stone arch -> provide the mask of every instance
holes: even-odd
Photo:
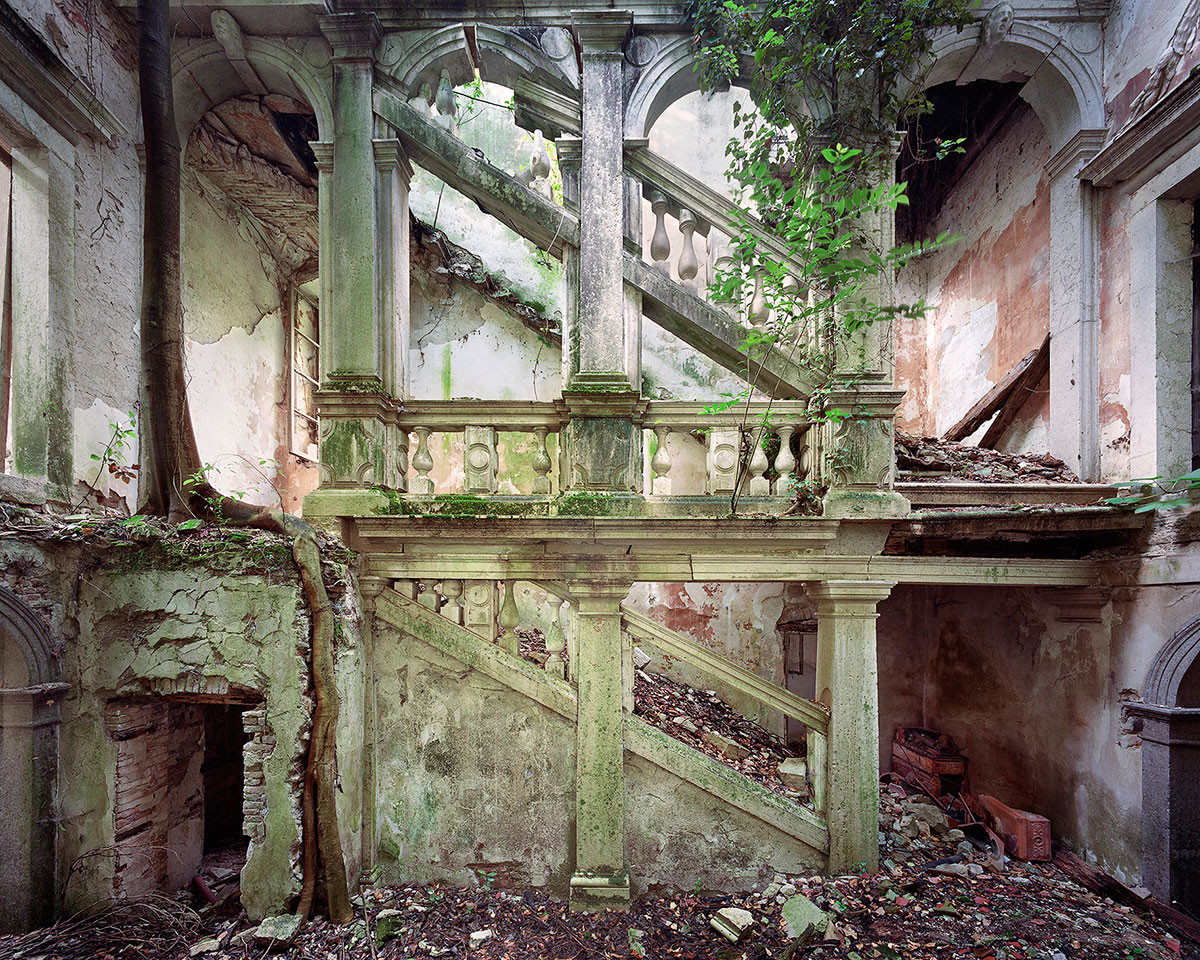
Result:
[[[1162,648],[1152,662],[1148,672],[1143,693],[1144,703],[1170,708],[1178,706],[1179,690],[1185,676],[1200,655],[1200,618],[1174,635]]]
[[[442,70],[448,71],[452,85],[460,86],[474,80],[474,67],[469,56],[462,26],[454,25],[425,33],[406,45],[403,37],[390,37],[385,41],[379,57],[381,65],[395,77],[409,97],[416,96],[423,82],[435,90]],[[575,89],[578,83],[574,53],[560,59],[553,57],[521,32],[480,23],[475,28],[476,48],[478,52],[480,74],[484,80],[512,88],[520,78],[533,78],[560,88]]]
[[[24,656],[27,669],[29,686],[59,683],[61,679],[61,671],[47,627],[38,615],[6,587],[0,586],[0,637],[13,643]]]
[[[1014,74],[1028,78],[1022,94],[1041,120],[1056,151],[1081,129],[1099,130],[1106,126],[1100,79],[1085,53],[1081,53],[1059,34],[1037,24],[1017,20],[999,43],[987,49],[981,46],[976,31],[944,32],[933,38],[930,65],[920,78],[922,88],[963,79],[1011,80]],[[1076,38],[1079,47],[1088,47],[1088,41]]]
[[[245,36],[244,41],[247,58],[267,90],[305,101],[313,109],[321,140],[331,140],[333,135],[333,120],[329,45],[322,38],[309,38],[301,44],[259,37]],[[186,42],[173,56],[173,66],[176,121],[181,143],[185,143],[193,127],[208,110],[234,97],[254,92],[237,72],[219,42],[214,37]]]
[[[628,99],[625,115],[625,136],[632,138],[645,138],[654,123],[671,104],[689,94],[699,90],[698,78],[694,68],[695,58],[690,34],[658,41],[661,45],[646,65],[641,68]]]
[[[1194,703],[1200,659],[1200,618],[1181,629],[1163,646],[1150,665],[1143,692],[1143,703],[1130,705],[1127,711],[1141,723],[1143,882],[1158,897],[1167,903],[1180,902],[1187,910],[1194,911],[1200,906],[1200,821],[1193,814],[1200,795],[1200,705]]]
[[[0,648],[7,646],[24,658],[23,685],[0,688],[0,765],[6,773],[0,787],[0,818],[6,826],[0,833],[0,933],[16,932],[47,924],[53,917],[57,871],[55,812],[58,764],[58,698],[67,690],[48,630],[37,614],[5,587],[0,587]]]

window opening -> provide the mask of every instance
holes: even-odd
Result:
[[[319,386],[320,356],[319,333],[319,305],[316,292],[318,280],[314,278],[303,283],[293,284],[290,307],[290,369],[291,413],[289,429],[289,447],[293,455],[317,462],[319,433],[315,394]]]

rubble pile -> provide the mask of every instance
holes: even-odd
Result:
[[[1048,454],[1012,454],[932,437],[920,437],[897,431],[895,443],[897,463],[897,480],[931,482],[1040,483],[1080,483],[1079,478],[1060,460]]]

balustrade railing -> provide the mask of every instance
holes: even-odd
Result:
[[[501,492],[539,496],[550,495],[556,488],[557,437],[563,421],[560,406],[551,402],[475,401],[420,401],[408,404],[400,417],[400,427],[411,434],[409,494],[464,493],[487,497]],[[461,436],[461,455],[455,455],[454,446],[431,444],[431,438],[449,434]],[[448,452],[457,462],[438,462]]]
[[[723,496],[738,490],[749,496],[790,496],[795,483],[813,478],[818,434],[806,415],[806,403],[798,401],[755,401],[721,413],[705,413],[701,404],[672,401],[649,401],[643,426],[654,438],[649,462],[652,496],[704,495]],[[675,465],[670,439],[672,435],[698,436],[704,439],[704,490],[689,488],[687,478],[671,476]]]

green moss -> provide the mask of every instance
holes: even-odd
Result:
[[[561,495],[555,502],[555,511],[558,516],[607,516],[612,514],[615,501],[614,494],[599,492],[576,492]]]
[[[391,396],[384,388],[382,383],[377,377],[369,376],[362,376],[334,371],[328,374],[326,380],[321,385],[320,389],[325,391],[364,395]]]
[[[546,515],[546,505],[544,501],[509,501],[464,494],[447,494],[424,497],[412,497],[382,488],[374,488],[386,497],[387,503],[380,512],[392,516],[464,518],[483,517],[528,517]]]

